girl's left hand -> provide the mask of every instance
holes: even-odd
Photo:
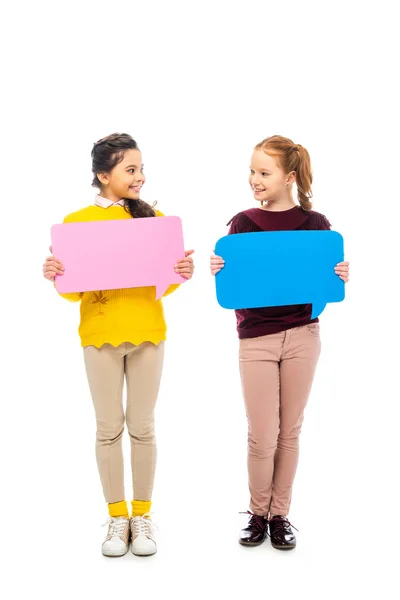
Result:
[[[338,263],[335,268],[335,272],[346,284],[349,280],[349,263],[350,262],[346,261],[344,262]]]
[[[194,270],[194,265],[192,257],[190,255],[194,253],[194,250],[185,251],[185,258],[179,260],[175,266],[175,271],[182,276],[188,280],[192,278]]]

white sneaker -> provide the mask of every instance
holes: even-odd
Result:
[[[131,550],[133,554],[140,556],[146,556],[154,554],[157,552],[157,547],[154,534],[154,526],[151,520],[149,513],[139,517],[133,517],[130,519],[131,539]]]
[[[125,555],[128,550],[130,529],[129,526],[129,518],[117,517],[115,518],[110,518],[109,522],[109,527],[107,536],[102,546],[102,553],[104,556],[115,557]]]

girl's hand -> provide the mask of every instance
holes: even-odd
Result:
[[[214,276],[224,267],[225,263],[224,259],[221,257],[215,255],[211,255],[210,260],[210,266],[211,274]]]
[[[346,284],[349,280],[349,263],[350,262],[346,261],[344,262],[338,263],[335,268],[335,272]]]
[[[175,266],[175,271],[179,274],[184,277],[188,280],[192,278],[194,270],[194,265],[192,257],[190,255],[194,253],[194,250],[185,251],[185,258],[179,260]]]
[[[58,259],[53,256],[49,256],[51,257],[46,258],[45,262],[43,265],[43,276],[50,281],[55,282],[55,275],[63,275],[64,271],[64,268],[62,264]],[[52,252],[52,246],[48,249]]]

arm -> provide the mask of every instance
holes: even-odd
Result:
[[[179,260],[175,266],[175,272],[179,274],[188,280],[192,278],[194,270],[194,265],[192,257],[190,255],[194,253],[194,250],[185,251],[185,258]],[[164,298],[169,295],[179,288],[181,284],[171,284],[163,295]]]
[[[59,295],[63,298],[70,302],[79,302],[83,296],[83,292],[79,292],[73,293],[63,294],[58,292]],[[64,218],[63,223],[66,223],[73,222],[73,219],[72,219],[68,216]]]
[[[52,255],[47,257],[43,266],[43,272],[44,278],[49,280],[53,282],[55,288],[55,275],[63,276],[64,268],[60,260]],[[73,302],[79,302],[83,296],[82,292],[63,294],[58,292],[60,296],[68,301]],[[63,223],[71,222],[68,216],[64,219]],[[52,247],[50,247],[50,252],[52,252]]]
[[[180,284],[171,284],[167,289],[165,293],[163,294],[162,298],[163,298],[170,295],[171,294],[175,291],[180,287]]]
[[[316,212],[316,217],[312,229],[319,230],[331,230],[331,225],[329,221],[324,215],[317,213]]]
[[[59,292],[57,292],[60,296],[70,302],[79,302],[81,299],[83,295],[83,293],[84,292],[63,294]]]
[[[210,258],[210,267],[211,275],[215,276],[225,265],[225,262],[223,258],[214,254],[212,254]],[[229,221],[227,225],[229,225],[228,235],[241,233],[240,228],[240,214],[234,217]]]
[[[63,276],[63,268],[60,261],[52,255],[47,258],[43,266],[43,274],[44,278],[52,282],[56,290],[55,283],[55,275]],[[83,295],[81,292],[77,293],[62,294],[58,292],[60,296],[71,302],[76,302],[80,301]]]
[[[322,214],[316,213],[315,220],[313,224],[312,229],[321,230],[331,230],[331,225],[328,219]],[[346,283],[349,281],[349,261],[344,261],[337,264],[334,269],[336,274]]]
[[[185,258],[180,259],[175,266],[175,271],[180,274],[188,280],[192,278],[194,270],[194,265],[193,260],[190,255],[194,253],[194,250],[185,251]],[[179,288],[181,284],[171,284],[163,295],[163,298],[171,294]],[[161,217],[165,216],[161,211],[155,210],[156,216]]]

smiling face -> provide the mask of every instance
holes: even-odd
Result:
[[[262,150],[255,150],[252,156],[250,169],[249,182],[254,194],[254,198],[262,203],[280,202],[291,197],[291,185],[295,180],[295,173],[286,174],[278,163],[277,158],[267,154]]]
[[[102,185],[101,194],[115,202],[123,198],[127,199],[136,200],[140,198],[141,189],[145,182],[145,177],[143,171],[144,166],[142,162],[142,156],[140,151],[135,149],[129,149],[124,151],[124,155],[122,161],[117,164],[109,173],[98,173],[97,176]]]

